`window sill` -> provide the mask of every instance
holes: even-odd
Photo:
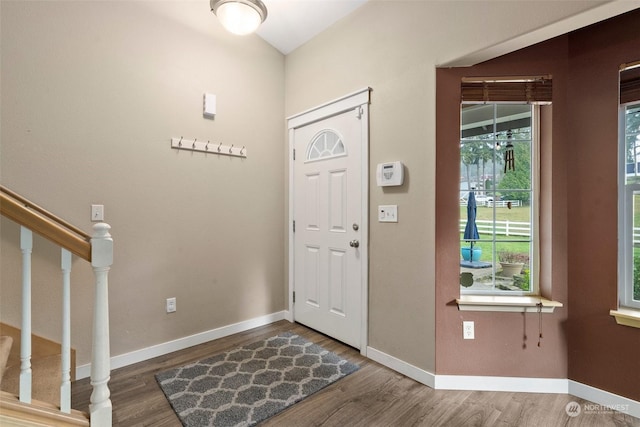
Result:
[[[562,303],[546,299],[541,297],[527,296],[492,296],[470,295],[464,295],[456,300],[460,311],[477,311],[500,312],[532,312],[553,313],[556,307],[563,307]],[[537,304],[542,304],[541,309]]]
[[[636,328],[640,328],[640,311],[631,309],[620,308],[617,310],[611,310],[610,313],[611,316],[615,317],[616,321],[618,324],[632,327]]]

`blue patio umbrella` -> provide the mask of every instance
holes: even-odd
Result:
[[[479,239],[479,235],[476,223],[476,213],[477,207],[474,192],[470,191],[468,196],[467,209],[467,221],[463,237],[464,241],[470,241],[470,261],[473,262],[473,246],[475,240]]]

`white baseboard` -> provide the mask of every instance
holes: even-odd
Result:
[[[568,394],[568,379],[545,378],[509,377],[487,376],[440,375],[436,375],[436,384],[435,389],[452,390],[502,391],[511,392],[543,393],[560,394]]]
[[[369,346],[366,352],[367,357],[387,367],[404,375],[430,387],[435,389],[435,375],[427,371],[412,365],[399,359],[385,353]]]
[[[614,410],[625,413],[640,419],[640,402],[599,389],[572,380],[568,380],[569,386],[569,394],[595,403],[599,406],[592,408],[588,406],[584,407],[582,411],[601,411],[605,410],[609,411]]]
[[[584,411],[616,410],[640,419],[640,402],[627,398],[568,379],[479,376],[449,375],[436,375],[371,347],[366,347],[366,356],[372,360],[434,389],[519,392],[565,394],[571,395],[596,403],[593,408],[585,405]],[[110,358],[111,369],[116,369],[176,351],[282,320],[292,321],[291,311],[282,311],[207,331]],[[76,367],[76,379],[86,378],[90,376],[91,364]]]
[[[366,355],[375,361],[434,389],[451,390],[503,391],[516,392],[549,393],[568,393],[568,384],[566,379],[525,378],[509,377],[472,376],[454,375],[436,375],[368,346]]]
[[[294,322],[293,313],[293,312],[289,310],[285,310],[284,313],[284,319],[287,320],[292,323]]]
[[[453,375],[436,375],[368,346],[366,355],[371,359],[385,366],[434,389],[453,390],[495,391],[564,394],[575,396],[593,402],[596,406],[583,405],[583,411],[609,411],[614,410],[628,414],[640,419],[640,402],[592,387],[572,380],[555,378],[533,378]]]
[[[111,357],[110,362],[111,370],[116,369],[166,354],[217,339],[265,325],[284,319],[287,312],[282,311],[214,329],[153,346],[145,348],[121,355]],[[76,379],[82,379],[90,376],[91,368],[91,363],[76,367]]]

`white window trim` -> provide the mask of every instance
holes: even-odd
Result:
[[[633,229],[633,199],[634,193],[640,193],[640,184],[626,184],[626,143],[625,126],[626,106],[639,104],[635,101],[620,105],[619,112],[618,177],[618,276],[618,310],[610,310],[610,315],[615,317],[618,324],[640,328],[640,302],[633,301],[633,233],[628,232]]]
[[[630,309],[620,308],[617,310],[610,310],[610,315],[616,319],[617,324],[636,328],[640,328],[640,311]]]
[[[494,291],[490,293],[470,292],[462,292],[456,302],[460,311],[504,312],[525,313],[535,313],[552,314],[556,308],[563,308],[563,303],[543,297],[540,293],[540,242],[539,238],[540,194],[540,177],[541,173],[540,156],[541,145],[540,136],[540,105],[534,105],[532,109],[532,142],[534,146],[532,153],[532,195],[533,205],[531,222],[533,230],[532,241],[532,258],[530,267],[533,273],[532,289],[528,293]]]
[[[532,104],[531,115],[531,140],[533,147],[531,154],[531,166],[532,170],[531,191],[532,208],[531,211],[531,227],[532,231],[531,240],[531,253],[530,268],[533,278],[530,291],[504,291],[500,290],[482,291],[474,291],[460,290],[462,302],[466,297],[479,296],[501,296],[508,297],[508,299],[521,297],[524,305],[528,305],[530,297],[540,299],[540,289],[539,282],[540,268],[539,263],[540,255],[538,226],[539,228],[540,179],[540,106],[536,104]],[[491,102],[491,104],[500,104],[500,102]]]
[[[518,312],[530,312],[553,313],[556,307],[563,307],[563,304],[557,301],[550,300],[543,297],[532,295],[527,296],[517,295],[513,296],[501,295],[462,295],[456,301],[460,311]]]

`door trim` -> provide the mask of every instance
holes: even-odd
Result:
[[[362,136],[361,143],[362,156],[361,165],[362,222],[361,227],[362,232],[360,249],[361,255],[361,302],[360,353],[365,356],[368,345],[368,277],[369,197],[369,118],[370,86],[294,115],[287,117],[288,134],[289,190],[288,202],[289,208],[287,225],[288,231],[288,308],[289,306],[287,321],[295,321],[293,294],[295,287],[294,279],[295,255],[293,226],[294,216],[294,168],[293,155],[294,133],[295,129],[360,107]],[[299,160],[303,154],[299,153]]]

